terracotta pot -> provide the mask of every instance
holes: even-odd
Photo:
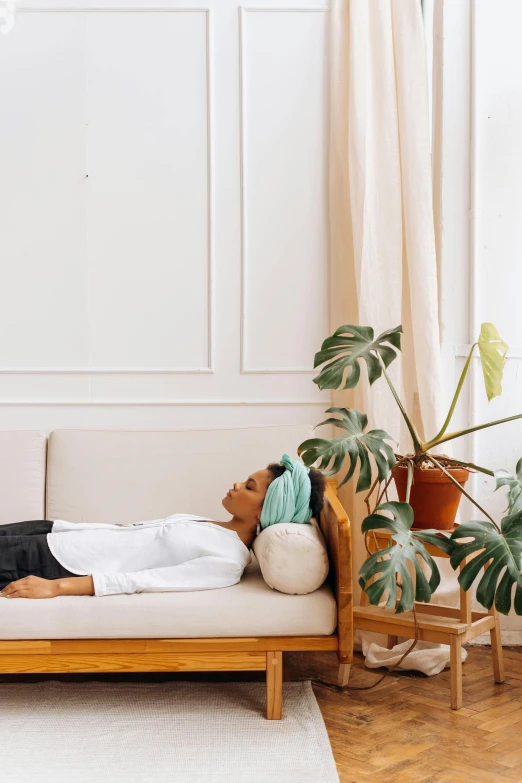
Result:
[[[419,469],[414,469],[409,502],[414,511],[414,528],[448,530],[453,528],[456,515],[462,493],[441,470],[433,468],[425,470]],[[408,471],[407,467],[394,467],[392,472],[400,501],[405,503]],[[469,477],[469,470],[462,468],[449,468],[448,471],[460,485],[464,486]]]

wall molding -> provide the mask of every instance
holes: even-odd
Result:
[[[322,401],[297,399],[291,400],[222,400],[210,399],[208,400],[76,400],[0,400],[0,407],[7,406],[15,407],[68,406],[123,406],[138,407],[147,406],[154,407],[179,406],[190,407],[196,406],[215,407],[263,407],[286,406],[331,406],[331,400]]]
[[[295,7],[251,7],[239,6],[239,47],[239,109],[240,131],[240,242],[241,249],[240,258],[240,374],[315,374],[317,370],[310,367],[247,367],[247,344],[246,340],[247,324],[247,221],[246,188],[247,176],[245,158],[245,108],[244,63],[245,56],[244,43],[244,20],[247,13],[309,12],[316,13],[325,13],[329,11],[328,7],[311,6]]]
[[[316,5],[312,6],[284,6],[277,7],[263,6],[256,7],[252,6],[239,6],[240,12],[266,13],[273,13],[282,12],[286,13],[291,12],[329,12],[329,5],[319,6]]]
[[[76,2],[69,0],[58,1],[54,4],[41,5],[38,0],[26,0],[26,2],[17,4],[17,11],[22,12],[47,13],[56,11],[73,12],[81,12],[88,11],[103,12],[124,11],[128,12],[157,13],[173,11],[178,12],[209,11],[209,6],[180,6],[173,0],[166,0],[150,7],[143,4],[143,0],[137,0],[134,6],[131,0],[126,0],[127,4],[113,0],[108,0],[103,5],[85,4],[85,0],[80,0]],[[313,5],[309,6],[282,6],[278,7],[260,6],[238,6],[238,8],[250,12],[288,12],[329,11],[329,4],[322,6]]]
[[[503,646],[518,646],[522,645],[522,631],[510,630],[512,631],[507,631],[502,628],[501,633]],[[490,633],[486,632],[468,641],[466,644],[471,645],[484,645],[491,646]]]
[[[115,3],[111,4],[107,3],[103,6],[85,5],[85,0],[76,4],[67,3],[42,6],[35,0],[34,4],[27,2],[17,5],[17,12],[28,13],[52,13],[56,12],[75,13],[95,12],[100,13],[126,12],[141,13],[197,12],[209,12],[209,7],[182,7],[172,4],[161,5],[148,7],[139,2],[134,6],[131,4],[126,6]]]
[[[71,5],[38,7],[27,3],[16,7],[18,12],[27,13],[147,13],[205,13],[206,41],[205,53],[206,63],[206,111],[207,145],[207,271],[208,296],[207,300],[208,324],[207,330],[208,362],[207,367],[168,367],[156,368],[138,367],[134,368],[118,367],[18,367],[0,366],[0,374],[131,374],[215,374],[215,309],[214,192],[213,140],[213,78],[211,66],[212,46],[210,8],[155,7],[151,8],[142,5],[138,7],[105,7],[87,6],[83,3],[76,6]]]
[[[198,374],[211,374],[215,371],[207,367],[197,368],[178,368],[174,369],[168,368],[145,368],[139,367],[135,368],[117,367],[92,367],[90,368],[80,367],[4,367],[0,366],[0,375],[5,374],[13,374],[17,375],[30,374],[169,374],[173,373]]]

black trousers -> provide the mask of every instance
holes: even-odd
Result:
[[[47,534],[51,531],[53,522],[46,520],[32,520],[0,525],[0,589],[4,588],[9,583],[30,575],[34,575],[47,579],[54,579],[80,576],[69,571],[54,557],[47,543]]]

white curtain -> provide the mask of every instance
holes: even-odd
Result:
[[[442,376],[439,329],[437,265],[433,208],[428,75],[424,27],[420,0],[332,0],[331,14],[330,111],[330,170],[331,331],[343,324],[356,323],[374,327],[375,334],[403,323],[403,352],[390,368],[391,376],[422,436],[433,437],[442,424]],[[400,454],[413,450],[402,417],[385,381],[381,379],[370,388],[366,380],[353,392],[333,392],[334,405],[358,408],[369,415],[369,428],[383,428],[397,440]],[[366,514],[362,493],[354,497],[352,481],[338,491],[350,513],[354,543],[354,576],[366,557],[359,525]],[[436,599],[455,605],[458,601],[458,586],[448,561],[438,560],[445,575]],[[433,672],[435,656],[440,663],[440,645],[424,651],[423,663],[404,661],[404,665]],[[384,637],[357,632],[356,647],[368,653],[368,641]]]

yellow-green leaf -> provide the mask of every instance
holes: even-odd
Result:
[[[482,323],[481,330],[478,342],[487,396],[489,401],[502,393],[502,388],[501,384],[504,366],[506,362],[505,356],[509,346],[503,341],[494,325],[490,323]]]

